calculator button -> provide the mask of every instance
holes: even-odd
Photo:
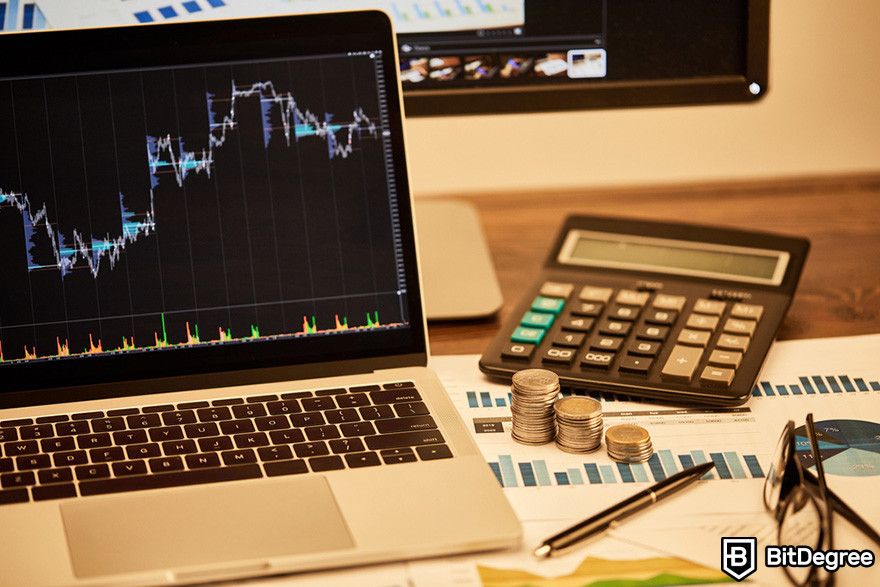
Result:
[[[658,310],[650,310],[645,317],[645,321],[649,323],[663,325],[672,325],[676,320],[678,315],[676,311]]]
[[[701,383],[711,386],[725,387],[729,387],[733,380],[735,373],[734,369],[729,369],[711,366],[707,366],[703,371],[700,379]]]
[[[729,351],[714,349],[711,354],[708,361],[710,365],[733,368],[734,369],[738,368],[741,363],[743,355],[742,353],[735,351]]]
[[[595,319],[582,317],[569,317],[564,320],[561,327],[565,331],[581,332],[583,333],[588,332],[592,329]]]
[[[597,368],[609,368],[613,361],[615,356],[613,353],[607,353],[603,352],[591,351],[584,355],[581,361],[582,366]]]
[[[613,290],[609,288],[588,286],[584,286],[581,290],[579,297],[580,301],[607,303],[611,297]]]
[[[555,346],[579,348],[582,345],[586,334],[574,332],[560,332],[553,340],[552,344]]]
[[[669,333],[669,328],[662,326],[650,326],[646,325],[639,328],[636,334],[636,338],[647,340],[662,341],[666,339]]]
[[[533,302],[531,309],[537,312],[547,312],[557,314],[562,311],[566,301],[563,299],[546,297],[542,296],[537,296]]]
[[[723,334],[719,339],[716,346],[720,349],[727,350],[732,350],[739,351],[744,353],[748,348],[750,339],[744,336],[739,336],[727,334]]]
[[[624,339],[619,337],[601,337],[592,341],[590,347],[592,349],[613,352],[618,351],[621,347]]]
[[[731,317],[736,318],[759,321],[763,315],[764,307],[761,305],[746,304],[742,303],[736,303],[731,310]]]
[[[609,308],[608,318],[616,320],[633,321],[638,317],[640,308],[631,306],[620,306],[616,305]]]
[[[621,360],[619,366],[619,370],[646,375],[649,371],[653,362],[652,359],[644,357],[624,356]]]
[[[619,304],[640,306],[644,306],[648,299],[650,294],[649,292],[641,292],[630,290],[621,290],[617,295],[616,300]]]
[[[690,330],[688,329],[683,329],[680,333],[677,342],[684,345],[706,347],[711,336],[710,332]]]
[[[726,321],[723,330],[725,333],[751,336],[754,334],[756,327],[756,322],[751,320],[744,320],[731,318]]]
[[[632,325],[627,322],[609,320],[605,320],[600,326],[599,333],[605,335],[617,335],[626,336],[629,332]]]
[[[655,356],[659,353],[660,345],[658,342],[642,341],[635,341],[629,346],[628,350],[629,354],[649,356]]]
[[[503,358],[519,360],[529,360],[534,352],[535,346],[531,344],[512,343],[508,343],[501,354]]]
[[[723,314],[726,306],[726,302],[704,299],[698,299],[694,306],[693,311],[697,313],[713,315],[719,316]]]
[[[555,315],[542,312],[534,312],[530,311],[525,313],[521,321],[521,326],[528,327],[548,329],[553,323],[555,319]]]
[[[538,328],[517,327],[511,337],[511,342],[530,344],[539,344],[543,339],[546,332],[545,330]]]
[[[665,294],[659,294],[654,297],[653,306],[654,308],[662,310],[669,310],[679,312],[682,310],[686,302],[686,297],[682,296],[677,296]]]
[[[605,304],[593,302],[578,302],[571,305],[571,312],[573,315],[590,317],[597,317],[602,314]]]
[[[570,365],[574,358],[577,351],[576,349],[551,347],[544,352],[542,358],[543,362],[548,363],[556,363]]]
[[[661,372],[662,378],[668,380],[690,382],[692,379],[703,353],[702,349],[677,345],[675,345]]]
[[[548,281],[543,284],[540,291],[540,295],[550,297],[554,297],[566,299],[570,296],[574,288],[574,284]]]
[[[685,327],[696,330],[703,330],[714,331],[717,327],[719,320],[718,316],[713,316],[698,314],[691,314],[688,319]]]

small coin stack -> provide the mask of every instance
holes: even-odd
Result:
[[[556,431],[554,404],[560,392],[559,378],[554,372],[540,369],[528,369],[517,372],[513,377],[511,410],[512,414],[512,437],[520,443],[532,445],[542,445],[553,441]]]
[[[653,455],[653,447],[650,435],[647,430],[637,425],[624,424],[610,427],[605,432],[605,439],[608,455],[615,461],[626,463],[639,463],[647,461]]]
[[[588,397],[578,396],[571,396],[559,399],[554,404],[557,428],[556,444],[563,451],[573,453],[584,453],[591,452],[599,448],[601,442],[603,427],[602,411],[600,402]]]

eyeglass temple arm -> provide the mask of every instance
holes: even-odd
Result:
[[[880,534],[839,496],[826,486],[826,494],[834,511],[840,514],[862,532],[871,540],[880,547]],[[814,473],[805,469],[804,472],[804,478],[809,484],[812,493],[815,493],[818,488],[818,480]]]

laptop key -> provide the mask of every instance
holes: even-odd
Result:
[[[190,454],[199,452],[196,445],[195,441],[188,439],[184,440],[172,441],[162,443],[162,447],[163,453],[167,456]]]
[[[290,447],[282,445],[283,446],[275,446],[259,448],[257,451],[259,457],[261,461],[266,462],[293,459],[294,457],[293,452]]]
[[[131,430],[115,432],[113,434],[113,440],[116,445],[125,445],[145,443],[149,440],[146,431],[138,429],[140,430]]]
[[[192,402],[187,402],[176,405],[178,410],[192,410],[200,408],[205,408],[209,406],[208,402],[204,401],[196,401]]]
[[[121,477],[137,475],[143,475],[147,474],[147,466],[145,461],[137,460],[133,461],[117,462],[112,464],[112,468],[113,472],[116,477]]]
[[[248,419],[243,419],[241,420],[233,420],[225,421],[220,423],[220,428],[223,434],[230,435],[252,432],[255,431],[254,423]]]
[[[264,468],[268,477],[287,475],[308,473],[309,470],[305,460],[290,460],[286,461],[264,463]]]
[[[92,434],[79,436],[77,440],[79,448],[83,449],[107,447],[112,446],[112,440],[110,434],[106,433],[100,433],[98,434]]]
[[[362,453],[356,453],[343,455],[347,465],[351,468],[359,468],[382,465],[378,455],[374,452],[364,452]]]
[[[379,385],[365,385],[363,386],[356,386],[350,388],[350,392],[354,393],[365,392],[379,391],[381,389]]]
[[[385,383],[382,387],[387,390],[394,390],[404,388],[414,388],[415,386],[413,382],[409,381],[402,382]]]
[[[89,420],[106,417],[103,411],[92,411],[90,412],[85,412],[72,415],[71,418],[74,420]]]
[[[295,414],[290,415],[290,422],[297,427],[301,427],[321,425],[325,424],[326,422],[323,416],[320,412],[307,412],[309,413]]]
[[[369,406],[371,402],[368,395],[365,393],[358,393],[354,394],[350,394],[337,396],[335,399],[339,407],[344,408],[353,408],[365,406]]]
[[[329,389],[316,390],[315,394],[317,396],[332,396],[337,395],[344,394],[348,393],[348,390],[344,388],[333,388]]]
[[[124,430],[126,429],[125,420],[120,417],[111,417],[108,418],[92,420],[91,425],[94,432],[111,432]]]
[[[267,414],[266,408],[260,404],[248,404],[244,405],[232,406],[232,411],[235,418],[246,419],[266,416]]]
[[[18,434],[16,428],[0,428],[0,442],[4,442],[18,440]]]
[[[107,410],[107,416],[110,417],[123,416],[134,415],[139,413],[139,408],[123,408],[121,409]]]
[[[257,433],[240,434],[233,437],[237,448],[251,448],[269,446],[269,440],[266,434],[262,432],[255,432]]]
[[[368,420],[374,420],[392,418],[395,416],[394,412],[390,406],[386,405],[382,405],[378,406],[364,407],[359,409],[360,412],[363,419]]]
[[[215,453],[201,453],[199,454],[191,454],[186,456],[185,459],[187,466],[191,469],[197,469],[219,467],[221,466],[220,457]]]
[[[51,416],[47,416],[37,417],[34,421],[38,424],[42,424],[63,422],[69,420],[69,415],[53,415]]]
[[[376,422],[376,428],[380,434],[403,432],[420,430],[437,429],[436,421],[430,416],[415,416],[415,417],[391,419],[389,420],[381,420]]]
[[[39,439],[56,436],[52,424],[42,424],[38,425],[20,427],[19,432],[20,438],[23,440]]]
[[[38,469],[51,467],[51,462],[48,454],[36,454],[38,455],[21,456],[16,458],[16,463],[17,469],[21,471]]]
[[[64,436],[62,437],[58,437],[43,439],[40,443],[41,450],[45,453],[49,453],[76,449],[76,443],[73,437]]]
[[[213,422],[233,419],[228,407],[215,407],[213,408],[206,408],[197,410],[198,419],[202,422]]]
[[[164,473],[168,472],[181,471],[184,469],[183,460],[178,456],[154,458],[148,461],[150,469],[153,473]]]
[[[34,454],[39,453],[39,447],[36,440],[25,440],[27,441],[9,442],[4,445],[4,453],[7,457]]]
[[[290,426],[290,422],[287,417],[283,415],[276,416],[270,416],[259,418],[255,420],[258,431],[264,431],[284,429],[288,429]]]
[[[347,437],[364,436],[373,435],[377,433],[372,423],[368,422],[358,422],[354,423],[344,424],[340,425],[340,429],[343,435]]]
[[[227,398],[225,399],[221,399],[212,401],[212,406],[230,406],[244,403],[244,398]]]
[[[384,450],[380,453],[384,462],[387,464],[398,464],[416,462],[417,460],[415,453],[414,454],[411,448],[404,449]]]
[[[173,487],[247,479],[262,478],[262,473],[258,465],[247,465],[243,466],[202,469],[193,471],[173,472],[160,475],[154,475],[138,476],[82,482],[79,487],[81,495],[85,496]]]
[[[202,423],[200,424],[192,424],[184,426],[184,430],[188,438],[201,438],[218,436],[220,435],[220,431],[216,423]]]
[[[254,396],[246,398],[246,403],[265,403],[270,401],[274,401],[278,400],[278,396],[273,394],[267,395]],[[233,408],[233,412],[235,413],[235,408]]]
[[[249,449],[242,449],[238,450],[234,450],[221,453],[222,458],[224,463],[229,466],[236,465],[252,464],[257,462],[256,456],[253,450]]]
[[[73,471],[69,468],[57,468],[53,469],[45,469],[37,472],[39,483],[44,485],[49,484],[71,482],[73,481]]]
[[[301,400],[303,411],[320,411],[332,409],[337,407],[333,397],[316,397],[314,398],[309,398]]]
[[[0,458],[0,473],[10,472],[14,470],[14,462],[12,458]]]
[[[9,473],[0,475],[0,487],[5,488],[3,489],[25,487],[36,484],[36,479],[34,473],[30,471],[22,472]]]
[[[40,501],[60,499],[73,498],[77,496],[75,484],[69,483],[67,484],[59,484],[35,487],[32,489],[32,493],[34,501]]]
[[[347,409],[331,410],[324,413],[328,422],[332,424],[339,424],[360,421],[360,416],[356,410],[352,408],[345,408]]]
[[[202,438],[197,441],[202,452],[214,452],[233,449],[233,444],[231,438],[223,436],[218,437],[208,438]]]
[[[159,444],[155,443],[147,443],[149,444],[129,445],[126,450],[129,459],[141,459],[161,456],[161,452]]]
[[[9,428],[28,425],[32,425],[34,423],[32,419],[28,418],[23,418],[19,419],[9,420],[0,421],[0,428]]]
[[[305,437],[301,430],[293,429],[289,429],[287,430],[281,430],[271,431],[269,434],[272,443],[277,445],[298,443],[304,441]]]
[[[296,400],[282,400],[284,401],[271,402],[265,405],[270,415],[277,415],[297,413],[303,411],[299,404]]]
[[[157,414],[143,414],[139,415],[130,416],[126,418],[127,424],[130,429],[138,429],[155,428],[161,426],[160,416]]]
[[[279,396],[283,399],[300,399],[313,397],[312,392],[306,391],[300,391],[298,392],[294,392],[284,393]]]
[[[188,410],[178,410],[176,411],[171,411],[163,413],[162,416],[163,423],[168,426],[175,425],[194,424],[196,420],[195,412]]]
[[[446,443],[440,432],[436,430],[430,431],[406,432],[393,434],[389,434],[367,437],[365,438],[368,448],[375,450],[390,448],[399,448],[415,446]]]
[[[307,438],[312,441],[333,439],[340,438],[340,433],[338,429],[335,425],[327,425],[323,426],[309,427],[304,429]]]
[[[383,404],[401,403],[419,401],[422,399],[418,391],[412,387],[407,389],[398,389],[371,393],[370,397],[373,403],[378,405]]]
[[[55,453],[53,457],[54,466],[59,467],[78,465],[84,464],[88,462],[87,453],[83,450],[77,450],[79,451],[74,451]]]
[[[343,459],[338,456],[327,456],[325,457],[318,457],[309,459],[309,465],[314,472],[322,472],[326,471],[344,469],[345,465]]]
[[[393,406],[397,415],[401,417],[405,417],[429,414],[429,411],[425,403],[421,402],[411,402],[407,403],[396,404]]]
[[[79,421],[59,423],[55,425],[56,431],[59,436],[70,436],[84,434],[91,432],[89,421],[83,420],[84,421]]]
[[[169,412],[175,409],[173,405],[157,405],[153,406],[144,407],[140,410],[144,413],[156,413]]]
[[[340,454],[356,452],[362,452],[366,450],[366,448],[360,438],[347,438],[345,439],[330,440],[329,444],[331,451],[336,454]]]
[[[303,458],[318,456],[328,455],[329,451],[326,442],[308,442],[306,443],[301,443],[293,445],[293,449],[298,457]]]
[[[92,449],[88,452],[92,463],[109,462],[125,460],[125,456],[123,448],[116,446],[113,447]]]
[[[452,458],[452,453],[448,446],[444,445],[437,445],[433,446],[421,446],[416,448],[417,453],[422,460],[434,460]]]
[[[10,490],[0,490],[0,505],[4,504],[23,503],[27,503],[29,500],[29,494],[27,489],[12,489]]]
[[[90,465],[86,465],[75,467],[74,471],[78,480],[85,480],[105,478],[110,478],[110,467],[106,464],[92,464]]]

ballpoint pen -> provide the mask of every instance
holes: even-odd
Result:
[[[710,462],[692,467],[676,474],[591,517],[544,540],[534,553],[538,558],[548,558],[573,547],[585,540],[604,532],[618,522],[689,486],[704,475],[714,467],[714,463]]]

